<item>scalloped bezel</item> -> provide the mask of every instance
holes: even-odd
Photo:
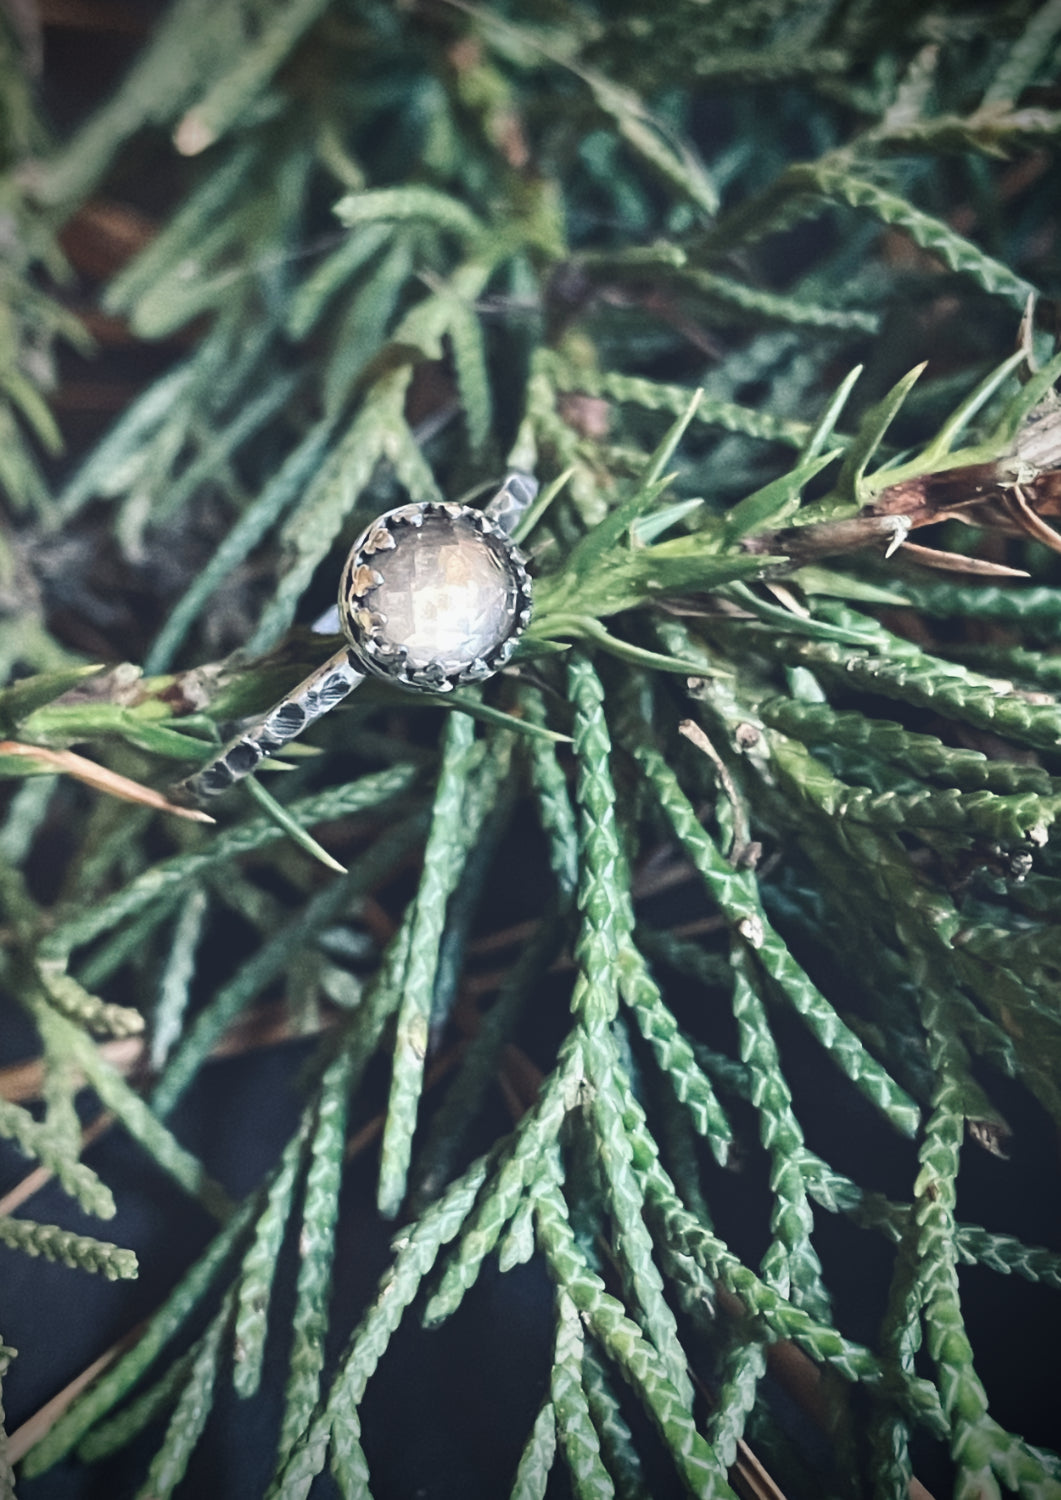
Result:
[[[354,544],[346,560],[340,582],[338,604],[340,623],[354,651],[367,672],[410,689],[446,693],[459,685],[483,681],[505,665],[531,616],[532,586],[523,556],[503,526],[482,511],[449,502],[427,502],[399,506],[374,519]],[[454,671],[433,660],[420,667],[410,667],[405,648],[387,643],[385,617],[372,609],[372,594],[385,580],[372,561],[398,545],[397,531],[406,526],[421,527],[426,516],[443,515],[472,526],[502,561],[517,598],[512,628],[494,647]]]

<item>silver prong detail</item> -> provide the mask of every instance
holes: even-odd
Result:
[[[406,649],[400,633],[392,639],[397,619],[388,619],[391,609],[390,581],[394,557],[380,557],[381,534],[387,533],[398,550],[407,545],[402,535],[404,528],[436,530],[443,519],[472,538],[476,532],[502,569],[497,584],[507,590],[508,634],[519,635],[530,619],[531,584],[522,555],[512,541],[508,529],[538,490],[531,476],[512,474],[486,511],[445,501],[401,506],[377,518],[354,545],[344,568],[339,600],[340,618],[355,653],[370,671],[406,687],[443,693],[459,683],[480,681],[494,673],[509,657],[502,649],[506,635],[459,662],[440,644],[437,658],[427,654],[423,640],[414,651]],[[430,588],[430,569],[423,586]],[[395,618],[404,618],[404,604]],[[369,563],[367,549],[371,545],[373,555]]]

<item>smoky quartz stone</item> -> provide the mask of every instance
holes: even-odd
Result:
[[[439,689],[488,676],[505,661],[530,614],[530,585],[521,555],[503,529],[480,511],[452,504],[404,506],[377,519],[355,546],[345,568],[340,593],[340,616],[351,643],[371,672],[415,686],[432,686]]]

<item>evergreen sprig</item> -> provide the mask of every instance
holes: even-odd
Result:
[[[11,1248],[77,1269],[99,1273],[109,1280],[135,1278],[137,1274],[137,1259],[134,1252],[103,1241],[64,1230],[59,1227],[5,1216],[0,1216],[0,1242]]]
[[[140,1494],[178,1493],[229,1375],[240,1399],[268,1390],[280,1413],[269,1500],[304,1498],[327,1466],[341,1496],[369,1497],[378,1466],[368,1389],[400,1328],[428,1340],[485,1273],[537,1261],[552,1285],[549,1351],[509,1457],[513,1500],[542,1500],[559,1459],[576,1495],[645,1500],[662,1466],[687,1495],[730,1497],[746,1455],[778,1468],[777,1489],[904,1495],[915,1486],[923,1433],[947,1445],[957,1495],[1061,1495],[1061,1460],[998,1422],[963,1305],[962,1265],[1061,1289],[1061,1249],[1026,1243],[1024,1225],[958,1220],[964,1152],[1003,1150],[1037,1110],[1061,1121],[1057,826],[1061,781],[1058,360],[1035,316],[1057,230],[1049,162],[1061,124],[1048,96],[1061,10],[1018,0],[997,17],[956,0],[943,20],[867,3],[565,7],[389,6],[377,0],[175,0],[93,114],[53,144],[34,111],[31,37],[0,20],[0,501],[7,524],[0,568],[0,774],[14,783],[0,831],[0,1007],[20,1008],[38,1042],[39,1099],[0,1099],[0,1134],[94,1215],[114,1213],[112,1193],[82,1161],[77,1093],[89,1088],[152,1163],[220,1222],[215,1236],[123,1354],[26,1455],[27,1480],[69,1454],[108,1457],[165,1418]],[[509,670],[475,690],[417,699],[375,682],[219,807],[217,827],[178,821],[154,789],[189,771],[337,647],[309,624],[363,524],[400,502],[478,499],[507,467],[535,472],[542,490],[518,531],[534,575],[535,615]],[[168,357],[101,437],[61,460],[54,345],[87,341],[60,251],[136,189],[128,163],[159,167],[160,220],[99,288],[104,322]],[[299,1075],[299,1122],[240,1204],[183,1141],[180,1103],[217,1053],[270,1014],[284,1034],[321,1033]],[[376,1296],[344,1325],[348,1136],[380,1144],[375,1206],[398,1226]],[[834,1414],[831,1464],[780,1421],[766,1362],[775,1343],[822,1373]],[[824,1214],[880,1239],[880,1332],[853,1337]],[[133,1251],[6,1214],[4,1245],[115,1279],[136,1273]],[[888,1161],[889,1197],[841,1136],[866,1101]],[[468,1166],[498,1081],[513,1122]],[[762,1243],[735,1226],[720,1172],[738,1172]],[[844,1412],[845,1384],[863,1387],[867,1435]],[[364,1124],[375,1077],[390,1079],[380,1118]],[[114,1063],[118,1044],[149,1070],[132,1082]],[[790,1052],[790,1011],[813,1041]],[[832,1134],[810,1123],[810,1086]]]

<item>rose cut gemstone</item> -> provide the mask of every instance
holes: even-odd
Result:
[[[482,532],[467,515],[425,512],[419,526],[409,521],[391,523],[392,548],[373,552],[368,563],[382,581],[368,592],[364,604],[382,624],[374,639],[382,652],[404,648],[406,665],[415,672],[436,664],[448,675],[464,671],[476,661],[493,653],[516,629],[520,600],[518,582],[501,543]]]

